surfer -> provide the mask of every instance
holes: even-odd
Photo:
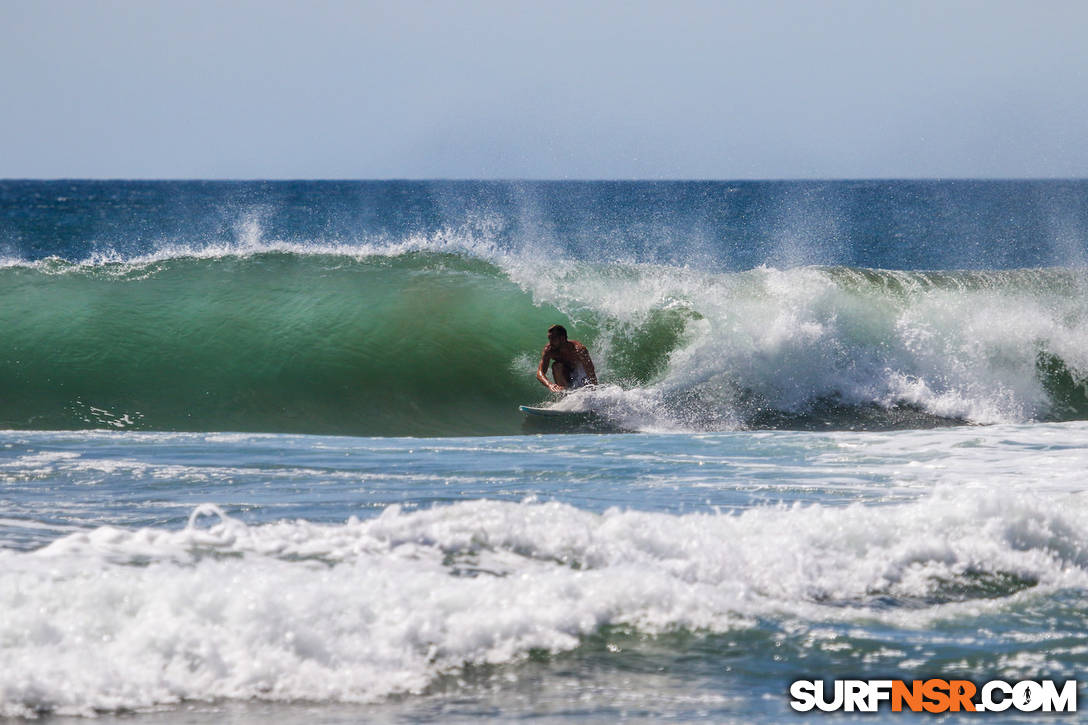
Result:
[[[557,324],[549,328],[547,334],[549,343],[543,350],[542,357],[536,375],[537,379],[551,391],[557,393],[582,387],[588,384],[597,385],[597,380],[594,365],[587,349],[583,344],[575,340],[568,340],[566,328]],[[550,382],[547,377],[549,360],[551,363],[551,370],[555,383]]]

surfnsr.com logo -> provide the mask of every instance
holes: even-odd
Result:
[[[994,679],[979,686],[969,680],[949,680],[933,678],[925,680],[834,680],[827,689],[823,680],[796,680],[790,686],[790,707],[799,712],[819,711],[875,712],[886,705],[894,712],[1001,712],[1011,709],[1023,712],[1077,712],[1077,680],[1069,680],[1060,685],[1051,680],[1008,682]]]

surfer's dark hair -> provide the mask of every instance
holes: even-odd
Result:
[[[555,324],[548,328],[548,334],[556,333],[560,335],[565,339],[568,337],[566,329],[563,326],[558,324]]]

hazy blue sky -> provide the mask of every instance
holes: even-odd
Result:
[[[1088,176],[1088,2],[759,0],[750,2],[479,1],[475,2],[220,0],[0,0],[0,177],[225,178],[800,178]]]

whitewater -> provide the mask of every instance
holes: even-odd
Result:
[[[59,182],[0,181],[0,717],[189,722],[474,720],[783,722],[795,719],[786,694],[793,679],[854,678],[1075,679],[1087,666],[1084,595],[1088,587],[1088,305],[1088,184],[1081,182]],[[602,386],[557,399],[533,378],[547,327],[557,321],[591,349]],[[564,422],[526,420],[518,404],[545,404],[593,415]],[[1001,722],[1043,717],[1005,712]]]

